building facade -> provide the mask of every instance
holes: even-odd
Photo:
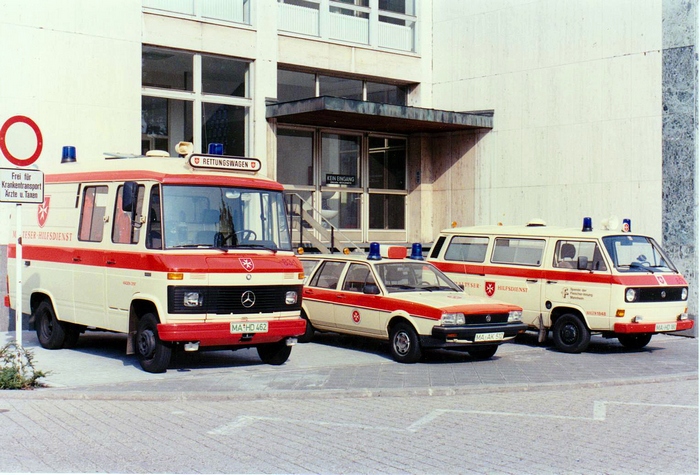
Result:
[[[3,73],[0,79],[0,125],[15,115],[29,116],[41,129],[43,148],[36,165],[47,173],[58,166],[63,145],[76,146],[78,161],[103,161],[105,152],[141,153],[154,148],[173,152],[178,141],[193,141],[196,151],[206,152],[210,143],[221,143],[226,154],[258,157],[266,174],[285,184],[294,221],[293,239],[305,245],[327,244],[330,228],[339,241],[364,245],[370,241],[430,244],[440,230],[452,224],[519,224],[536,217],[556,225],[579,226],[584,216],[593,216],[594,224],[613,215],[632,220],[633,229],[653,236],[665,246],[691,283],[691,314],[698,315],[697,62],[695,50],[698,14],[696,0],[615,0],[608,2],[581,0],[105,0],[98,2],[30,0],[0,3],[0,38]],[[29,157],[37,147],[36,135],[20,125],[8,129],[3,140],[14,157]],[[2,204],[0,246],[12,239],[14,205]],[[0,330],[8,319],[5,307],[0,312]]]

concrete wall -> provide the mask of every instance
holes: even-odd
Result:
[[[434,2],[433,80],[433,106],[461,111],[495,109],[493,130],[478,142],[473,218],[474,224],[521,224],[536,216],[554,225],[579,226],[584,216],[592,216],[595,224],[612,215],[632,219],[634,229],[661,238],[661,123],[661,0],[576,1],[572,0],[474,0]],[[441,220],[448,225],[453,216],[446,216]]]

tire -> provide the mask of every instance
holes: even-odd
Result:
[[[258,345],[256,348],[259,356],[264,363],[272,365],[281,365],[285,363],[291,354],[292,347],[287,345],[285,341],[281,340],[280,342]]]
[[[35,312],[34,319],[36,329],[37,337],[42,347],[48,349],[58,349],[63,347],[66,336],[64,326],[57,319],[51,304],[47,299],[40,303]]]
[[[405,322],[401,322],[393,326],[390,331],[390,343],[391,353],[394,360],[401,363],[414,363],[420,360],[421,354],[420,342],[417,334],[411,325]]]
[[[498,349],[498,345],[488,345],[484,346],[478,346],[467,350],[471,357],[476,360],[485,360],[489,359],[494,356]]]
[[[621,344],[626,348],[632,350],[638,350],[644,348],[650,341],[653,335],[649,333],[645,333],[643,334],[632,334],[618,335],[618,339]]]
[[[591,336],[590,332],[583,321],[573,314],[564,314],[557,319],[553,327],[553,337],[556,348],[560,351],[566,353],[579,353],[585,350],[589,345]]]
[[[82,327],[78,325],[72,323],[64,322],[63,324],[65,333],[65,337],[63,345],[63,348],[74,348],[76,345],[82,331]]]
[[[135,346],[138,359],[143,370],[150,373],[161,373],[166,371],[170,361],[172,352],[172,347],[168,344],[161,341],[158,335],[157,328],[158,320],[154,314],[149,313],[142,316],[137,327]]]
[[[311,342],[315,333],[315,330],[308,318],[306,314],[302,311],[302,318],[306,321],[306,326],[304,334],[298,337],[297,339],[299,343],[306,343]]]

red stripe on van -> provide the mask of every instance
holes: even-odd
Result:
[[[129,269],[156,272],[222,273],[266,273],[277,272],[300,273],[303,269],[296,256],[263,255],[246,253],[244,254],[232,252],[224,254],[213,254],[208,251],[201,253],[175,254],[168,252],[156,252],[118,251],[112,250],[26,245],[22,247],[22,260],[78,265],[101,266],[112,268]],[[9,245],[8,250],[8,259],[16,258],[16,245]],[[250,272],[243,267],[243,259],[252,260],[254,267]]]

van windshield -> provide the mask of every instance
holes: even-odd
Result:
[[[163,240],[165,248],[218,248],[225,249],[234,248],[280,250],[291,250],[291,240],[285,208],[283,194],[278,191],[212,186],[196,186],[162,185]]]
[[[621,272],[677,272],[677,271],[670,259],[664,254],[660,246],[651,238],[643,236],[633,235],[618,235],[603,238],[603,242],[608,252],[615,267]]]

